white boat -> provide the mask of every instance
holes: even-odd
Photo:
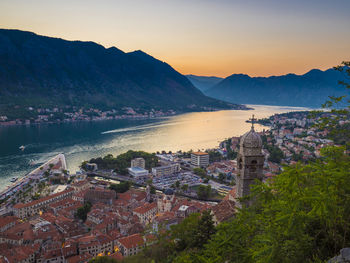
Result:
[[[24,151],[25,147],[24,145],[23,145],[18,148],[22,151]]]
[[[17,181],[19,179],[16,177],[14,177],[9,181],[13,183]]]

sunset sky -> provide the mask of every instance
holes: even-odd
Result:
[[[126,52],[140,49],[157,58],[168,63],[183,74],[210,75],[225,77],[234,73],[244,73],[253,76],[265,76],[292,73],[302,74],[313,68],[327,69],[345,60],[350,60],[350,0],[202,0],[0,0],[0,28],[7,28],[31,31],[38,34],[74,40],[94,41],[107,47],[114,46]]]

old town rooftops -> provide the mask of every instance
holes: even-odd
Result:
[[[123,238],[121,238],[118,240],[122,245],[123,246],[128,249],[133,248],[135,247],[144,245],[144,241],[143,237],[139,234],[134,234]]]
[[[157,203],[155,202],[151,203],[147,203],[142,206],[138,207],[139,208],[134,209],[134,212],[140,214],[144,214],[151,210],[156,208],[157,207]]]
[[[16,209],[20,209],[22,208],[35,206],[35,205],[43,203],[46,201],[50,200],[54,198],[65,194],[70,193],[74,191],[73,189],[68,189],[61,192],[41,198],[37,200],[35,200],[31,202],[23,204],[24,203],[19,203],[13,206],[15,207],[12,207]]]

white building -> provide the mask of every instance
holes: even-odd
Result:
[[[180,167],[179,163],[175,163],[164,166],[161,166],[152,168],[152,174],[157,177],[165,176],[170,175],[172,175],[176,173],[180,172]]]
[[[148,170],[146,170],[140,167],[130,167],[132,168],[128,168],[128,173],[132,176],[136,178],[139,178],[148,176],[149,173]]]
[[[205,152],[193,152],[191,155],[191,164],[195,166],[201,167],[205,167],[209,165],[209,154]]]
[[[145,169],[145,162],[144,158],[134,158],[136,159],[132,159],[131,162],[131,168],[135,167],[139,167]]]

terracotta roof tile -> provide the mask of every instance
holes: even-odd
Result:
[[[218,204],[212,207],[212,211],[219,223],[227,220],[233,217],[235,213],[235,202],[230,200],[223,200]]]
[[[47,196],[43,198],[41,198],[37,200],[24,204],[23,203],[19,203],[13,206],[13,208],[18,209],[20,209],[26,207],[30,207],[43,202],[51,199],[58,196],[62,195],[66,193],[69,193],[75,191],[72,189],[68,189],[61,192]]]
[[[157,207],[157,205],[154,201],[153,203],[146,203],[142,206],[139,207],[135,209],[134,210],[135,213],[144,214],[153,209]]]
[[[1,228],[13,222],[18,222],[19,218],[15,216],[7,216],[5,217],[1,216],[0,219],[0,228]]]
[[[208,155],[208,153],[204,152],[194,152],[191,154],[198,155],[202,155],[200,156]]]
[[[137,246],[141,246],[144,245],[144,241],[142,236],[139,234],[134,234],[129,236],[121,238],[118,240],[125,248],[129,249]]]

